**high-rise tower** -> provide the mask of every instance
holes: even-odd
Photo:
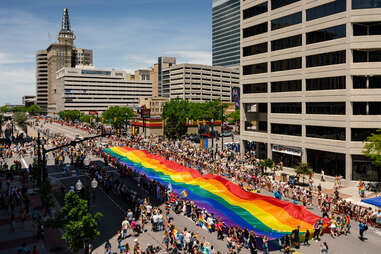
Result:
[[[37,78],[37,102],[43,113],[56,113],[56,72],[62,68],[67,67],[74,67],[77,65],[92,65],[93,54],[92,50],[76,48],[74,46],[75,35],[71,29],[68,9],[66,7],[63,12],[61,27],[57,37],[59,43],[53,43],[45,51],[38,51],[36,56],[37,68],[36,72]],[[44,63],[47,67],[47,77],[41,77]],[[47,79],[47,85],[46,82],[43,78]],[[46,55],[42,55],[43,52]],[[42,60],[46,59],[45,62]]]
[[[212,3],[212,63],[216,66],[223,66],[227,67],[232,66],[239,66],[240,60],[240,0],[213,0]]]

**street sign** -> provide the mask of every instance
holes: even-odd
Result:
[[[150,118],[150,109],[147,109],[144,104],[141,108],[141,118]]]

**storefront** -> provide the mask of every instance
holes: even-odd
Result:
[[[288,167],[295,167],[301,163],[302,149],[297,147],[293,147],[280,145],[274,145],[273,143],[272,148],[272,158],[274,162],[278,164],[278,163],[283,162],[283,166]]]
[[[343,176],[345,179],[345,154],[329,152],[311,149],[307,149],[307,161],[309,165],[313,168],[313,171],[319,173],[324,170],[325,175],[334,176]]]

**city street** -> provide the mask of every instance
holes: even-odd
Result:
[[[101,220],[100,225],[101,237],[94,242],[94,246],[97,248],[95,253],[104,253],[103,245],[106,240],[110,238],[113,247],[113,251],[117,252],[116,231],[120,228],[121,222],[129,206],[125,203],[116,195],[112,193],[106,194],[101,188],[97,188],[95,195],[95,202],[91,202],[91,212],[97,211],[101,212],[105,215]],[[366,232],[367,241],[360,241],[358,238],[358,224],[352,222],[352,229],[350,235],[333,238],[327,234],[323,236],[323,241],[327,242],[330,248],[330,253],[377,253],[381,246],[381,234],[379,230],[371,228]],[[170,214],[174,219],[175,225],[181,225],[181,227],[185,227],[194,232],[199,232],[201,237],[205,237],[215,248],[223,253],[227,253],[226,243],[224,241],[216,240],[216,234],[211,234],[195,225],[193,221],[181,215]],[[74,186],[75,182],[79,179],[86,184],[85,176],[80,172],[73,172],[73,176],[66,176],[59,170],[52,167],[54,160],[48,159],[49,171],[49,175],[54,182],[63,183],[67,190],[70,186]],[[162,232],[150,232],[150,225],[146,225],[148,231],[137,237],[129,237],[127,240],[131,246],[135,238],[138,238],[142,247],[152,244],[161,246],[163,234]],[[60,131],[67,135],[74,135],[78,133],[76,129],[67,127],[63,128],[56,125],[49,125],[48,127],[52,132]],[[310,241],[311,246],[301,248],[300,253],[318,253],[320,248],[320,242]],[[122,181],[127,183],[130,188],[139,191],[134,182],[129,179],[123,178]],[[57,189],[56,195],[57,199],[62,203],[62,196]],[[109,167],[108,172],[117,176],[117,172]],[[91,156],[90,161],[100,160]],[[319,214],[320,212],[314,209],[313,212]],[[249,253],[246,249],[241,253]],[[269,192],[265,194],[271,195]]]

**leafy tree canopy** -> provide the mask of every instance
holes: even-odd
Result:
[[[14,119],[17,124],[21,125],[25,123],[27,119],[27,116],[25,112],[15,112],[14,115]]]
[[[364,148],[365,148],[362,152],[363,154],[371,159],[373,164],[377,166],[381,166],[381,129],[377,129],[377,133],[372,133],[372,135],[367,138],[364,142]]]
[[[116,126],[118,126],[123,123],[126,119],[127,117],[127,120],[133,118],[134,116],[134,111],[130,108],[128,107],[112,106],[107,109],[107,110],[103,112],[102,116],[106,121],[110,121],[111,122]]]
[[[32,104],[32,105],[27,108],[26,107],[26,112],[27,112],[32,115],[36,115],[40,113],[41,111],[40,107],[38,105],[34,104]]]
[[[0,111],[4,113],[6,112],[10,112],[10,109],[5,105],[1,107],[0,106]]]

